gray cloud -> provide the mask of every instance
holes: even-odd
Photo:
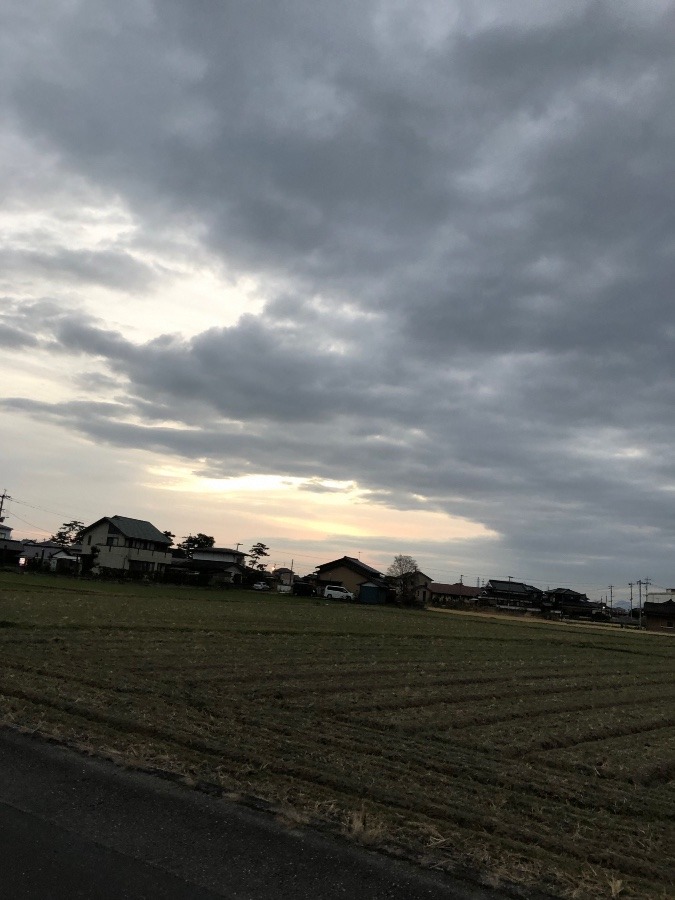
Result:
[[[156,277],[152,269],[124,252],[112,250],[83,251],[59,248],[49,252],[13,249],[0,251],[0,264],[4,278],[9,281],[18,274],[28,272],[35,276],[68,284],[87,285],[96,284],[129,292],[147,289]]]
[[[14,349],[24,347],[36,346],[38,342],[33,336],[16,328],[6,325],[0,324],[0,345],[5,347]]]
[[[0,318],[0,340],[97,358],[114,381],[118,405],[40,407],[14,399],[11,409],[48,416],[97,440],[177,454],[223,477],[253,470],[359,482],[384,502],[458,513],[483,522],[502,536],[491,559],[529,572],[602,571],[648,564],[668,578],[671,537],[673,350],[673,112],[669,89],[674,73],[672,4],[650,4],[630,15],[621,3],[577,2],[547,12],[526,3],[465,5],[451,27],[439,7],[410,5],[291,3],[261,13],[256,4],[147,4],[42,5],[11,20],[23,55],[9,47],[9,120],[34,150],[55,159],[65,177],[125,200],[147,236],[197,223],[204,246],[232,270],[278,284],[261,314],[193,336],[165,335],[142,345],[73,309],[42,309],[39,330],[14,306]],[[119,248],[91,257],[29,249],[20,263],[64,281],[104,283],[128,292],[148,284],[155,274]]]

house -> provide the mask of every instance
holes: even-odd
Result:
[[[358,590],[357,598],[361,603],[372,604],[383,604],[387,601],[390,590],[389,584],[383,578],[373,578],[365,581],[360,584]]]
[[[5,539],[0,538],[0,566],[12,566],[21,565],[20,561],[22,557],[23,547],[23,543],[17,540]]]
[[[81,561],[81,557],[78,546],[77,552],[69,548],[60,547],[60,549],[52,553],[49,558],[49,571],[61,574],[78,575]]]
[[[189,563],[190,568],[201,573],[206,572],[218,576],[220,581],[226,581],[233,584],[240,584],[247,569],[245,562],[246,554],[230,548],[216,547],[196,548],[191,551]]]
[[[293,587],[295,579],[295,575],[291,569],[285,566],[281,566],[274,569],[271,573],[276,585],[276,590],[280,593],[289,594],[293,592]]]
[[[317,588],[322,589],[329,585],[337,585],[345,587],[363,602],[372,603],[385,603],[389,587],[382,573],[355,558],[345,556],[338,559],[318,566],[316,572],[317,582]],[[365,587],[361,597],[361,586]]]
[[[466,585],[461,582],[452,584],[432,582],[427,586],[428,602],[432,605],[447,608],[465,608],[468,606],[475,606],[477,598],[481,592],[479,588]]]
[[[490,579],[483,587],[478,597],[478,603],[503,610],[524,611],[530,609],[540,609],[544,598],[544,592],[533,586],[524,583],[507,580]]]
[[[116,515],[109,517],[103,517],[84,529],[81,534],[83,571],[100,571],[105,570],[134,574],[160,574],[170,565],[172,556],[170,551],[171,539],[148,521]]]
[[[203,585],[217,585],[242,584],[244,577],[248,571],[245,561],[246,554],[237,550],[223,547],[193,548],[187,556],[182,550],[179,555],[173,550],[171,569],[175,576],[170,580],[182,582],[186,579],[196,579],[196,583]]]
[[[63,545],[57,542],[49,540],[40,541],[30,540],[25,540],[23,543],[24,549],[22,554],[26,561],[27,565],[41,565],[48,561],[51,555],[59,550],[63,549]]]
[[[390,591],[394,593],[396,602],[423,607],[429,599],[428,587],[432,579],[421,571],[417,569],[398,576],[387,575],[386,580],[390,588]]]
[[[291,587],[295,579],[293,571],[287,567],[279,567],[273,570],[272,574],[278,581],[280,585]]]
[[[591,602],[586,595],[567,588],[556,588],[545,592],[541,607],[543,612],[553,616],[583,619],[591,619],[597,609],[596,605]]]
[[[655,592],[648,594],[648,598],[643,605],[643,619],[646,630],[663,632],[675,635],[675,589],[670,589],[665,592]]]
[[[80,544],[66,547],[61,543],[51,540],[38,541],[26,540],[23,544],[23,550],[21,555],[24,561],[23,565],[30,569],[48,569],[52,571],[61,571],[78,572],[79,563],[56,566],[52,566],[51,561],[58,554],[65,554],[78,560],[81,552]]]
[[[221,566],[244,566],[246,554],[242,552],[228,548],[210,547],[208,548],[194,548],[190,553],[190,558],[196,562],[204,562]]]
[[[0,524],[0,565],[17,565],[23,553],[23,542],[11,539],[12,528],[8,526]]]
[[[418,570],[415,574],[414,585],[414,591],[415,601],[417,605],[424,606],[428,602],[429,596],[428,588],[432,580],[429,576]]]

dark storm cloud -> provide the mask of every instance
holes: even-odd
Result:
[[[171,334],[170,315],[156,329],[167,334],[142,345],[75,311],[45,309],[35,331],[35,313],[7,312],[0,325],[9,340],[97,358],[125,390],[119,407],[31,409],[97,439],[199,459],[213,476],[268,470],[313,479],[354,481],[372,490],[371,501],[459,513],[482,522],[501,534],[500,553],[528,572],[598,565],[604,572],[636,556],[663,570],[675,523],[671,514],[675,319],[672,304],[675,116],[669,89],[675,75],[672,4],[571,3],[562,9],[515,4],[461,4],[453,23],[442,4],[384,6],[376,3],[199,4],[137,3],[38,6],[13,18],[21,55],[8,43],[11,120],[30,144],[54,156],[66,179],[86,179],[107,195],[121,197],[147,232],[159,240],[164,226],[196,228],[205,246],[230,268],[275,285],[261,314],[187,338]],[[51,257],[32,247],[34,268],[75,283],[98,282],[128,290],[148,283],[154,273],[130,255]]]
[[[5,307],[0,310],[0,327],[7,333],[13,335],[15,341],[58,353],[80,353],[90,356],[100,356],[112,363],[119,357],[123,358],[133,354],[136,348],[117,332],[102,328],[95,319],[78,308],[68,309],[51,300],[31,301],[19,301],[7,298]]]

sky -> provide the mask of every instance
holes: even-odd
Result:
[[[627,596],[630,581],[649,578],[658,586],[675,586],[675,311],[672,296],[675,279],[675,3],[662,0],[568,0],[560,5],[533,0],[342,0],[249,0],[5,0],[0,31],[0,416],[0,485],[14,498],[4,508],[15,537],[44,537],[72,518],[89,523],[105,515],[137,516],[181,536],[201,530],[223,547],[266,542],[273,562],[304,572],[346,553],[384,570],[398,553],[410,554],[437,582],[511,577],[544,587],[565,585],[598,596]]]

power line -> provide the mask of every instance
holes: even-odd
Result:
[[[15,498],[9,498],[13,503],[17,503],[24,506],[51,514],[59,516],[63,516],[65,519],[70,518],[63,512],[59,512],[31,504],[24,501],[19,500]],[[69,517],[73,519],[76,517]]]
[[[36,530],[45,534],[51,534],[51,531],[46,530],[22,518],[15,513],[12,513],[13,518],[17,519],[27,525]]]

